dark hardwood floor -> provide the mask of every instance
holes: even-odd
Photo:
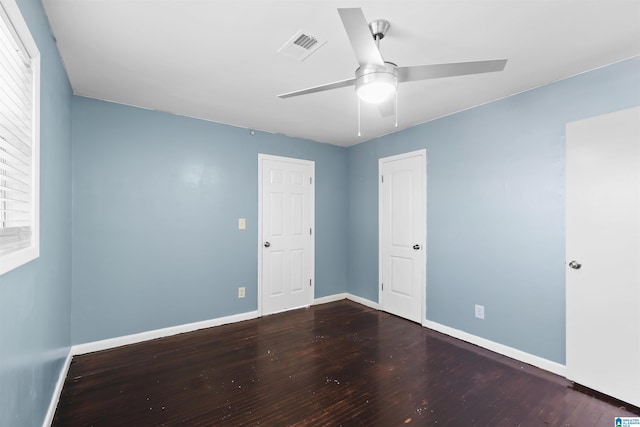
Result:
[[[568,381],[549,373],[427,329],[394,316],[347,301],[341,301],[314,307],[74,357],[53,422],[54,426],[223,426],[250,425],[279,426],[402,426],[613,426],[615,416],[638,416],[625,409],[573,389]]]

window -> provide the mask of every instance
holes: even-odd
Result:
[[[14,0],[0,0],[0,275],[39,257],[39,99],[40,55],[17,5]]]

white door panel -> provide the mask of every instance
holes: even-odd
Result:
[[[391,272],[389,280],[389,291],[402,296],[412,297],[413,286],[414,259],[410,257],[406,257],[390,256],[391,266]]]
[[[426,150],[384,158],[379,160],[380,178],[379,190],[380,246],[380,300],[383,310],[419,323],[425,318],[426,258],[425,242],[426,218]]]
[[[634,108],[567,124],[566,143],[566,252],[567,256],[566,289],[567,294],[566,357],[567,377],[576,382],[640,407],[640,108]]]
[[[259,155],[260,181],[260,219],[259,232],[260,238],[259,261],[259,313],[268,314],[309,305],[313,302],[314,238],[312,231],[314,224],[314,163],[310,161],[263,155]]]

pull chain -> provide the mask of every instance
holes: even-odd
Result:
[[[358,101],[358,135],[360,138],[361,134],[361,101],[359,97],[357,97]]]

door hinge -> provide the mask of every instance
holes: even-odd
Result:
[[[310,184],[312,184],[312,177],[310,177]]]
[[[381,290],[384,290],[384,285],[385,284],[381,283]]]
[[[381,175],[381,182],[384,183],[384,177],[385,176]]]
[[[310,228],[310,235],[312,235],[312,228]]]
[[[311,288],[312,284],[312,279],[309,279],[309,285]]]

